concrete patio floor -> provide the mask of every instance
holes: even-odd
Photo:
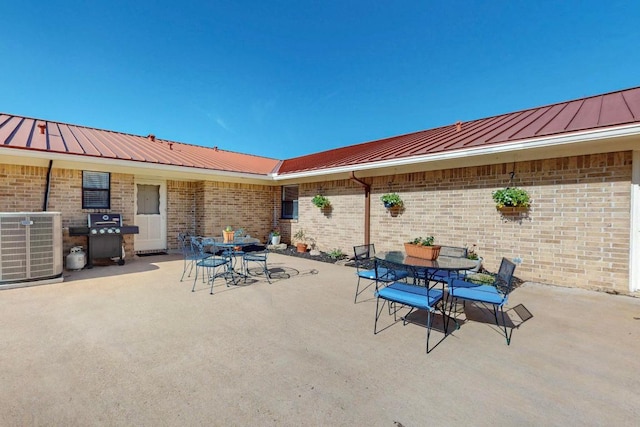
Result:
[[[369,288],[354,305],[355,276],[353,268],[272,254],[269,266],[288,272],[269,284],[262,278],[245,286],[228,287],[218,280],[212,296],[201,282],[192,294],[191,279],[179,282],[183,262],[176,254],[140,258],[121,266],[100,267],[76,272],[66,272],[63,283],[0,291],[1,330],[0,425],[137,425],[293,426],[340,425],[348,426],[504,425],[637,425],[640,418],[640,299],[527,283],[512,293],[509,306],[515,328],[510,347],[490,320],[464,323],[426,355],[424,326],[399,322],[374,336],[373,331],[375,301]],[[483,310],[468,308],[465,315],[478,320],[485,319]],[[444,336],[436,329],[431,338],[434,345]],[[382,316],[383,326],[392,324],[392,317]],[[442,329],[439,316],[435,327]]]

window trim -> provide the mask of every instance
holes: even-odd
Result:
[[[299,189],[299,185],[282,185],[281,188],[281,204],[280,215],[281,219],[297,220],[299,216],[298,209]],[[285,200],[285,188],[291,188],[296,187],[298,197],[292,200]],[[291,207],[292,215],[285,215],[285,203],[291,203]]]

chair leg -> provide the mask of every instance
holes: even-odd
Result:
[[[509,344],[510,346],[510,341],[511,337],[508,333],[506,324],[505,320],[505,316],[503,307],[501,305],[500,309],[502,320],[503,325],[502,329],[504,330],[505,338],[508,346]],[[499,328],[500,328],[500,326],[498,322],[497,313],[497,308],[494,307],[494,311],[496,319],[496,323]]]
[[[360,277],[358,275],[358,280],[357,284],[356,291],[354,299],[354,305],[357,302],[357,298],[359,294]]]
[[[387,300],[383,300],[383,302],[381,306],[380,307],[379,302],[380,298],[378,296],[376,299],[376,313],[374,325],[374,335],[377,334],[377,322],[382,311],[384,307],[385,303],[388,303]]]
[[[211,283],[210,290],[210,295],[213,295],[213,289],[216,275],[217,275],[216,271],[216,267],[214,267],[209,269],[208,276]]]
[[[451,299],[449,310],[449,314],[454,313],[453,315],[453,319],[456,325],[456,330],[460,328],[460,326],[457,320],[457,302],[458,304],[457,298],[453,297],[454,296],[448,296],[448,298],[450,297]]]
[[[198,267],[196,264],[195,268],[196,272],[195,274],[194,281],[192,289],[192,292],[194,292],[195,287],[198,277]]]
[[[183,261],[183,270],[182,275],[180,281],[181,282],[183,281],[184,277],[187,268],[187,264],[186,257]]]
[[[270,277],[270,272],[267,266],[267,263],[265,259],[264,266],[264,273],[268,283],[271,284]]]
[[[430,350],[429,349],[429,341],[432,324],[433,319],[432,316],[431,310],[429,310],[427,314],[428,316],[427,323],[427,327],[426,346],[426,353],[428,354]]]
[[[183,272],[180,281],[182,282],[187,271],[187,269],[189,269],[189,273],[188,273],[187,277],[190,277],[192,269],[193,269],[193,261],[188,261],[185,259],[184,258],[183,268]]]
[[[195,290],[195,286],[197,281],[197,266],[196,269],[196,278],[195,276],[192,288],[192,292],[196,291]]]

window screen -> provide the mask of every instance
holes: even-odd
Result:
[[[298,186],[282,186],[282,206],[281,217],[285,219],[298,219]]]
[[[160,194],[160,185],[149,185],[137,184],[137,214],[141,215],[146,214],[160,214],[159,208]]]
[[[82,209],[110,209],[110,173],[104,172],[83,171],[82,180]]]

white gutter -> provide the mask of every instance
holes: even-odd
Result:
[[[451,151],[435,154],[430,154],[405,158],[395,159],[315,170],[273,175],[274,180],[292,179],[326,175],[381,168],[396,167],[424,163],[430,163],[447,160],[452,160],[474,156],[502,154],[510,152],[555,147],[590,141],[640,135],[640,124],[635,124],[611,129],[578,132],[567,135],[529,139],[510,143],[500,143],[489,146]]]

